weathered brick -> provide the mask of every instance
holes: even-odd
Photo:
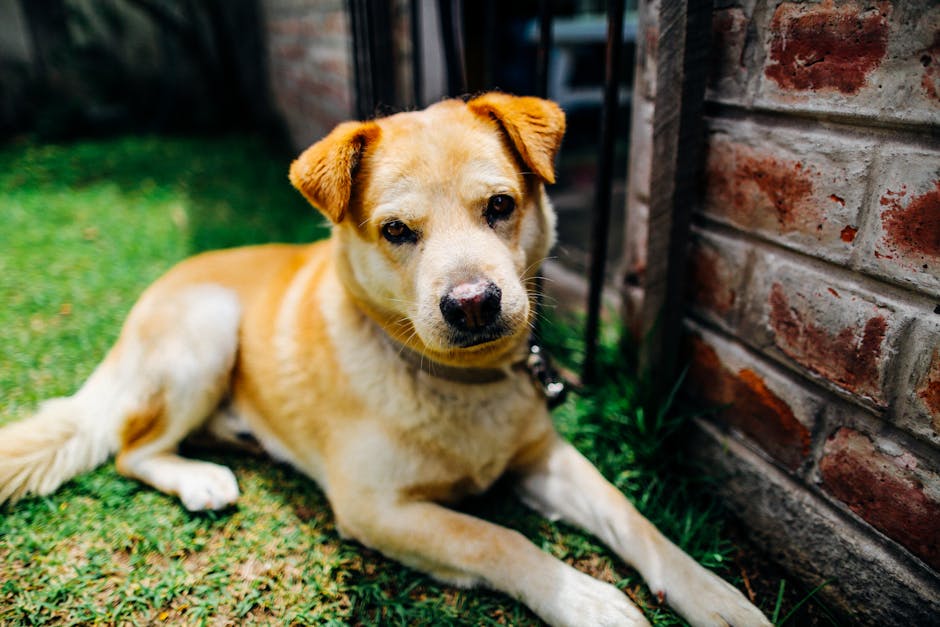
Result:
[[[860,517],[914,553],[935,569],[940,569],[940,486],[940,477],[910,452],[902,451],[891,441],[874,441],[873,437],[844,426],[830,436],[825,444],[819,468],[825,490],[846,505]]]
[[[889,119],[911,123],[935,123],[940,112],[940,100],[937,96],[937,62],[940,37],[940,8],[931,0],[884,1],[869,3],[850,1],[837,3],[830,0],[822,3],[783,2],[775,8],[765,30],[763,61],[752,102],[759,107]]]
[[[827,605],[839,609],[851,618],[846,624],[861,627],[911,626],[934,625],[940,613],[940,578],[927,566],[899,551],[868,526],[848,522],[851,512],[839,511],[822,496],[768,463],[732,437],[726,435],[702,421],[696,420],[687,452],[721,480],[714,483],[714,491],[723,498],[736,517],[745,522],[745,530],[755,543],[782,564],[807,588],[820,585],[819,595]]]
[[[900,305],[847,283],[835,280],[827,274],[803,266],[791,258],[771,253],[761,253],[755,262],[751,283],[745,288],[748,301],[738,330],[754,345],[785,362],[804,369],[836,388],[868,401],[881,408],[887,406],[889,396],[887,374],[892,372],[897,346],[910,319],[910,312]]]
[[[763,450],[791,471],[796,470],[808,456],[811,438],[810,430],[820,402],[811,392],[781,376],[766,365],[754,359],[742,349],[714,334],[695,327],[687,342],[690,364],[686,391],[704,403],[719,408],[718,416],[725,423],[736,428],[756,442]]]
[[[924,374],[919,385],[915,390],[916,397],[920,400],[924,407],[931,417],[931,422],[932,428],[935,433],[940,434],[940,347],[933,352],[929,368]]]
[[[863,180],[869,173],[874,143],[820,132],[799,132],[749,123],[711,120],[707,147],[705,213],[709,216],[748,231],[754,232],[804,252],[842,263],[847,262],[854,244],[854,234],[859,227],[859,213],[865,199]]]
[[[312,2],[308,0],[267,0],[264,4],[265,28],[268,38],[268,62],[272,97],[285,122],[295,148],[303,148],[324,135],[338,123],[352,117],[351,60],[349,46],[349,28],[345,5],[340,1]]]
[[[890,408],[889,415],[890,420],[910,433],[936,446],[940,444],[940,316],[927,307],[921,316],[913,322],[901,350],[904,362],[899,369],[896,397]]]
[[[740,6],[715,9],[712,18],[712,60],[708,83],[708,97],[712,99],[727,98],[739,98],[743,96],[748,74],[745,62],[745,50],[749,17]]]
[[[893,8],[889,3],[883,2],[875,6],[862,7],[852,2],[838,7],[830,4],[783,3],[776,8],[770,27],[769,59],[765,65],[764,74],[784,89],[802,91],[834,90],[846,94],[856,94],[866,83],[868,75],[882,63],[887,52],[888,32],[888,16]]]
[[[863,270],[918,289],[940,297],[940,151],[931,151],[900,145],[890,145],[881,150],[873,171],[875,175],[874,194],[869,200],[869,229],[857,251],[858,263]]]
[[[694,228],[688,257],[686,283],[686,299],[701,315],[733,325],[739,298],[746,275],[749,247],[731,238],[716,234],[705,229]]]

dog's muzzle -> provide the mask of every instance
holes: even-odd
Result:
[[[458,284],[440,299],[440,308],[443,318],[454,332],[457,344],[466,347],[471,346],[495,339],[503,335],[503,329],[500,321],[502,293],[499,287],[485,278]]]

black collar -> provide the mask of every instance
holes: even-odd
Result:
[[[525,357],[509,365],[498,368],[480,368],[453,366],[436,361],[393,340],[393,349],[397,351],[399,358],[412,367],[433,377],[456,383],[467,384],[484,384],[500,382],[509,378],[510,370],[525,363]]]
[[[433,360],[395,340],[383,332],[383,336],[388,340],[392,348],[407,365],[432,377],[460,384],[486,384],[495,383],[508,379],[512,370],[526,370],[536,387],[543,393],[549,408],[553,408],[563,403],[567,395],[567,388],[563,378],[559,376],[537,343],[530,341],[528,350],[512,363],[498,368],[478,368],[453,366]]]

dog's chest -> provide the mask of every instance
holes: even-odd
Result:
[[[425,381],[423,387],[420,377],[416,384],[420,391],[413,399],[412,411],[390,416],[386,424],[392,437],[414,463],[409,465],[413,470],[413,477],[407,478],[415,487],[428,486],[441,491],[436,497],[445,500],[487,490],[505,471],[507,466],[522,444],[532,438],[532,434],[545,426],[541,422],[540,402],[532,385],[524,379],[466,389],[464,385]]]

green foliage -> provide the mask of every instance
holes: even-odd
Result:
[[[696,480],[690,470],[681,463],[676,438],[690,414],[677,411],[674,400],[684,373],[672,386],[665,398],[654,398],[634,373],[628,354],[622,349],[620,329],[611,324],[603,328],[597,352],[597,382],[573,396],[554,413],[559,431],[590,459],[634,504],[672,540],[709,568],[720,569],[730,560],[733,547],[722,535],[720,520],[715,504],[701,495],[707,494],[705,480]],[[545,342],[553,348],[560,362],[569,368],[578,367],[583,356],[579,322],[556,323],[545,325]]]

